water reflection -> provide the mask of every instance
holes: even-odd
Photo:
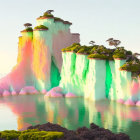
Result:
[[[49,98],[45,100],[46,103],[45,108],[46,106],[47,117],[47,121],[60,124],[65,127],[69,128],[70,129],[75,129],[80,126],[86,125],[87,127],[89,124],[89,120],[88,111],[85,107],[84,104],[84,100],[82,98],[70,99],[66,99],[64,98],[58,99]]]
[[[69,129],[76,129],[76,128],[81,126],[85,126],[89,127],[89,123],[93,122],[102,127],[107,128],[113,131],[114,132],[124,132],[131,136],[131,138],[135,140],[139,139],[140,121],[140,108],[136,107],[128,107],[120,104],[116,104],[115,102],[104,101],[96,102],[89,101],[82,98],[75,98],[71,99],[59,98],[60,99],[52,98],[48,98],[44,100],[44,97],[41,95],[29,95],[25,96],[20,96],[12,97],[0,98],[0,114],[2,111],[3,115],[0,115],[0,122],[1,130],[6,129],[17,129],[19,130],[24,129],[31,125],[34,125],[39,123],[42,124],[48,122],[57,123]],[[9,118],[9,123],[5,126],[7,118],[8,120]],[[6,105],[10,110],[5,109]],[[15,121],[17,118],[17,124]],[[9,115],[12,113],[14,115]],[[6,119],[3,118],[4,115]]]

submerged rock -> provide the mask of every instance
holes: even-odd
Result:
[[[62,92],[61,94],[62,90],[60,87],[54,87],[54,88],[47,92],[45,96],[46,97],[63,97],[63,96]]]
[[[117,99],[117,102],[123,104],[124,102],[124,100],[123,99],[119,99],[118,101]]]
[[[62,92],[62,88],[60,87],[54,87],[52,90],[53,91],[62,93],[60,92]]]
[[[140,101],[137,101],[136,104],[136,106],[140,106]]]
[[[12,91],[11,94],[12,95],[17,95],[16,91]]]
[[[21,92],[18,94],[23,94],[21,95],[28,94],[38,94],[38,91],[34,88],[36,87],[30,86],[24,86],[26,87],[22,88]]]
[[[47,93],[46,89],[43,89],[41,92],[42,94],[46,94]]]
[[[58,93],[54,91],[51,93],[51,97],[62,97],[64,96],[60,93]]]
[[[3,96],[7,96],[11,95],[9,91],[7,90],[6,89],[3,93]]]
[[[130,106],[134,106],[135,104],[132,100],[128,99],[127,102],[126,100],[124,104]]]
[[[69,98],[76,97],[76,95],[72,93],[71,94],[70,92],[66,94],[65,97]]]
[[[20,95],[26,95],[27,93],[23,90],[21,90],[19,94]]]

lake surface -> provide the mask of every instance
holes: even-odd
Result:
[[[62,98],[50,98],[44,99],[44,95],[25,95],[21,96],[13,96],[0,98],[0,130],[11,129],[19,130],[24,129],[31,125],[42,124],[48,122],[57,123],[66,128],[75,130],[76,128],[80,127],[85,126],[89,127],[89,124],[93,122],[101,127],[103,127],[112,131],[116,133],[117,132],[123,132],[127,134],[131,137],[132,140],[140,140],[140,107],[129,107],[113,102],[109,102],[108,100],[104,101],[96,102],[85,100],[82,98],[74,98],[70,99]]]

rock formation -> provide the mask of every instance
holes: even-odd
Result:
[[[20,90],[27,86],[32,86],[39,91],[52,89],[51,88],[59,85],[60,78],[60,74],[62,62],[61,49],[74,43],[80,41],[79,38],[79,34],[74,34],[70,32],[70,27],[71,23],[55,17],[52,15],[44,15],[38,18],[37,19],[37,27],[33,30],[33,32],[31,27],[27,27],[25,30],[21,31],[22,36],[19,39],[18,53],[17,64],[7,76],[3,77],[0,81],[0,94],[2,95],[5,90],[9,91],[10,92],[20,92]],[[23,89],[22,92],[24,92]]]
[[[138,64],[132,64],[131,66],[132,61],[128,62],[126,62],[125,56],[124,58],[120,58],[118,57],[122,57],[122,50],[116,55],[114,55],[119,48],[115,49],[113,53],[111,51],[113,51],[102,46],[98,46],[88,47],[83,46],[83,47],[78,44],[76,44],[69,47],[63,49],[62,51],[63,62],[61,74],[61,79],[59,87],[63,88],[62,89],[62,93],[66,95],[70,92],[75,94],[77,96],[82,96],[88,99],[93,100],[101,100],[105,99],[116,100],[120,103],[123,103],[127,105],[139,105],[140,97],[140,88],[139,77],[137,74],[134,78],[133,75],[140,72],[140,65],[139,59],[137,63]],[[111,52],[109,55],[103,55],[103,50],[107,52],[107,50]],[[102,52],[98,54],[96,53],[98,52],[93,53],[92,50]],[[114,57],[118,56],[117,57],[119,58],[112,58]],[[124,66],[128,65],[128,67]],[[101,49],[102,51],[99,50]],[[86,53],[87,50],[87,55]]]

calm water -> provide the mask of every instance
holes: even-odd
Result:
[[[113,131],[114,132],[122,132],[126,133],[130,136],[132,140],[140,140],[140,108],[136,107],[129,107],[111,102],[107,101],[93,102],[79,98],[68,99],[62,98],[57,99],[57,98],[46,99],[45,100],[43,95],[28,95],[24,96],[19,96],[0,98],[0,130],[11,129],[21,130],[31,125],[42,124],[48,122],[50,122],[57,123],[69,129],[75,129],[78,127],[86,126],[89,127],[89,124],[92,122],[102,127],[107,128]]]

